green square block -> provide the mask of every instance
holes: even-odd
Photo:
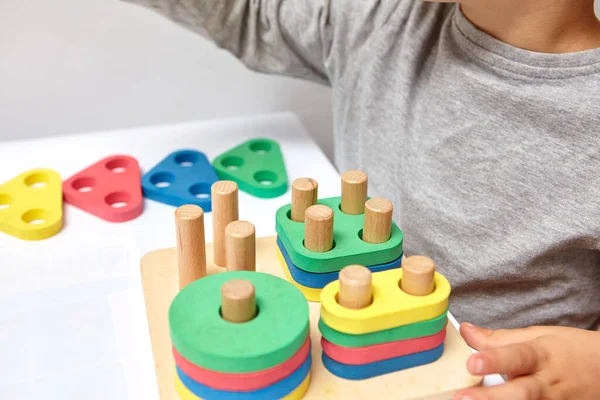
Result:
[[[240,190],[260,198],[274,198],[286,193],[288,188],[288,178],[283,156],[279,144],[271,139],[257,138],[245,142],[214,158],[212,165],[220,180],[228,180],[236,182]]]
[[[305,224],[301,222],[295,222],[290,219],[291,209],[291,203],[279,208],[276,214],[276,231],[290,258],[295,266],[307,272],[320,273],[336,272],[349,265],[356,264],[368,266],[388,263],[399,258],[403,251],[403,233],[396,224],[392,223],[390,240],[381,244],[371,244],[363,241],[360,236],[364,223],[364,215],[351,215],[341,212],[340,207],[341,197],[318,199],[317,203],[330,207],[334,212],[334,248],[327,252],[320,253],[307,250],[304,246],[304,236]]]

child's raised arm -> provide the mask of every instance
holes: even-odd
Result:
[[[204,32],[220,47],[226,49],[242,61],[248,68],[261,72],[285,75],[329,84],[340,74],[344,63],[352,60],[361,49],[391,17],[409,8],[411,1],[399,0],[383,2],[376,0],[168,0],[123,0],[151,8],[179,24],[197,32]]]

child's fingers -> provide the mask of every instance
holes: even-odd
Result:
[[[485,387],[470,388],[459,392],[455,395],[454,400],[539,400],[543,399],[544,388],[538,379],[532,376],[520,377],[501,385],[483,388]]]
[[[474,375],[499,374],[503,374],[513,376],[518,376],[537,373],[540,370],[546,358],[545,350],[541,346],[535,342],[528,342],[511,344],[501,347],[485,350],[471,356],[467,363],[467,368],[470,373]]]
[[[501,329],[499,330],[491,330],[474,326],[464,322],[460,327],[460,332],[467,344],[477,350],[482,350],[504,346],[509,344],[523,342],[533,340],[540,336],[541,332],[535,328],[516,329],[508,330]]]

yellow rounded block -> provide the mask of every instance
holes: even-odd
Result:
[[[189,390],[183,383],[180,379],[176,372],[175,374],[175,389],[177,393],[180,400],[197,400],[201,399]],[[310,382],[310,372],[300,385],[289,394],[282,398],[282,400],[301,400],[304,396],[309,388]]]
[[[54,235],[60,231],[62,227],[63,204],[62,195],[62,179],[57,172],[47,169],[35,169],[26,172],[14,178],[0,186],[0,231],[24,240],[38,240],[45,239]]]
[[[400,281],[402,277],[402,268],[391,270],[374,273],[372,277],[373,289],[373,302],[368,307],[361,309],[348,309],[338,304],[337,299],[339,288],[339,281],[330,282],[321,292],[321,317],[324,323],[335,330],[349,334],[365,334],[394,328],[436,318],[444,313],[448,307],[448,300],[451,290],[449,281],[436,271],[435,278],[435,290],[428,296],[415,296],[407,294],[400,289]]]
[[[304,286],[296,282],[291,275],[287,266],[287,263],[278,247],[276,250],[278,260],[280,265],[283,270],[287,280],[300,290],[307,300],[311,302],[319,302],[322,289],[312,288]]]

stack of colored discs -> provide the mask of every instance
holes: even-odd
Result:
[[[333,374],[346,379],[360,380],[434,362],[442,356],[446,334],[448,301],[450,286],[447,280],[436,272],[434,289],[429,295],[417,296],[403,292],[399,284],[402,278],[402,269],[373,273],[371,303],[362,308],[350,309],[338,304],[340,283],[337,281],[327,286],[323,291],[321,297],[322,308],[319,329],[322,335],[321,343],[323,351],[322,358],[325,367]]]
[[[403,233],[393,221],[388,234],[389,239],[381,243],[368,243],[362,239],[362,235],[365,218],[364,214],[347,214],[340,209],[341,197],[335,197],[317,200],[317,205],[325,206],[332,212],[333,228],[333,242],[330,250],[318,252],[309,250],[305,245],[306,222],[298,222],[291,219],[291,204],[281,207],[276,214],[276,222],[278,257],[282,267],[289,281],[293,283],[305,296],[310,301],[318,302],[321,291],[326,285],[336,280],[339,272],[343,267],[353,264],[365,265],[373,272],[384,271],[400,267],[403,254]]]
[[[308,306],[302,294],[289,282],[269,274],[245,271],[236,271],[213,275],[197,280],[183,288],[173,301],[169,311],[169,320],[174,359],[176,363],[175,385],[179,398],[188,400],[205,399],[300,399],[309,387],[311,365]],[[240,282],[245,283],[252,288],[252,313],[248,320],[236,320],[228,319],[230,305],[226,304],[224,295],[226,286]],[[233,295],[230,300],[235,302],[240,299]],[[249,309],[245,306],[239,309],[245,312]]]

